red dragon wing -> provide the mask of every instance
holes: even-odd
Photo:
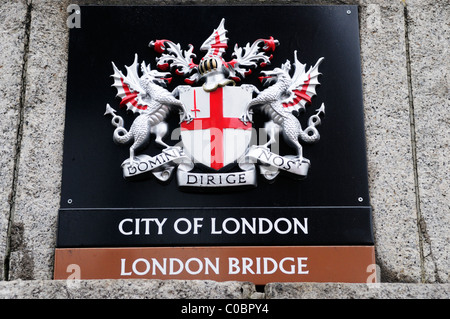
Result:
[[[219,25],[202,45],[200,48],[201,51],[207,51],[207,54],[204,56],[217,56],[221,57],[228,47],[227,43],[229,39],[226,36],[227,31],[224,26],[225,20],[223,17]]]
[[[130,66],[125,66],[127,72],[126,76],[118,69],[114,63],[112,63],[114,71],[114,75],[110,75],[115,79],[113,85],[117,90],[117,96],[121,98],[120,107],[126,106],[128,110],[141,113],[146,111],[149,105],[139,97],[139,93],[144,93],[145,91],[141,86],[139,82],[138,67],[138,57],[136,53],[133,64]]]
[[[292,78],[292,83],[288,90],[290,94],[288,98],[284,99],[282,102],[283,107],[288,111],[304,109],[306,104],[311,103],[311,99],[316,95],[316,86],[320,85],[318,78],[321,73],[318,72],[319,65],[320,65],[324,58],[323,57],[318,60],[315,65],[306,72],[305,73],[306,65],[299,62],[297,58],[297,51],[294,51],[294,60],[295,70],[294,74]]]

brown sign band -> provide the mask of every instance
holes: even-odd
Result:
[[[78,248],[56,249],[54,279],[127,279],[131,278],[152,279],[171,279],[231,281],[248,281],[258,284],[265,284],[269,282],[342,282],[365,283],[370,278],[374,277],[373,272],[375,261],[373,246],[274,246],[246,247],[177,247],[125,248]]]

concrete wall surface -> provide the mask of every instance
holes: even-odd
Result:
[[[2,135],[0,165],[0,298],[439,298],[448,299],[450,294],[450,199],[449,195],[450,185],[450,92],[450,3],[446,0],[402,0],[232,1],[155,1],[94,1],[0,0],[0,130]],[[251,283],[231,282],[221,283],[209,281],[105,280],[69,282],[52,280],[57,215],[60,197],[68,51],[67,7],[71,2],[79,4],[140,4],[319,4],[323,5],[350,4],[359,6],[360,39],[370,197],[373,213],[376,259],[381,275],[381,285],[317,283],[269,283],[263,292]]]

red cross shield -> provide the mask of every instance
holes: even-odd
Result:
[[[239,119],[244,112],[246,106],[252,98],[252,92],[241,87],[235,87],[227,86],[217,88],[215,91],[209,92],[204,91],[202,87],[189,88],[184,90],[180,90],[180,100],[183,102],[193,118],[190,123],[182,122],[181,127],[181,136],[185,152],[191,156],[195,162],[203,164],[217,170],[219,170],[225,166],[234,162],[244,154],[250,143],[252,131],[252,127],[250,121],[246,125]]]

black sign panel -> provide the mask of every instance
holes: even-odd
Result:
[[[357,6],[174,6],[106,7],[87,6],[81,8],[81,28],[70,29],[68,81],[61,203],[59,218],[57,247],[105,247],[211,245],[373,245],[365,147]],[[320,142],[303,145],[303,155],[311,163],[306,178],[295,178],[283,171],[272,181],[260,174],[260,166],[256,165],[256,182],[250,187],[235,187],[226,184],[240,183],[245,178],[237,174],[226,179],[227,173],[240,171],[237,165],[231,164],[217,171],[224,174],[220,180],[224,187],[192,188],[181,186],[175,170],[171,178],[163,182],[148,174],[136,179],[124,178],[121,165],[129,156],[129,145],[118,145],[113,142],[114,127],[111,123],[111,113],[104,116],[106,103],[110,105],[123,120],[128,131],[137,115],[120,106],[121,101],[114,86],[112,61],[124,74],[127,66],[131,66],[137,53],[140,64],[143,60],[153,71],[161,54],[148,46],[151,40],[169,39],[186,51],[191,43],[197,56],[192,62],[199,64],[203,53],[198,49],[224,18],[229,47],[223,55],[224,61],[232,61],[234,45],[244,46],[258,39],[268,39],[272,36],[279,42],[267,66],[259,65],[238,84],[252,84],[261,92],[265,89],[259,80],[262,71],[272,71],[289,61],[294,65],[294,52],[308,71],[322,56],[317,94],[303,112],[295,113],[304,129],[308,120],[325,103],[325,116],[321,116]],[[253,116],[252,144],[261,145],[268,140],[264,126],[270,116],[255,109]],[[167,115],[168,133],[162,140],[170,146],[180,145],[180,119],[177,109]],[[274,143],[280,156],[296,155],[296,149],[281,137]],[[138,153],[154,157],[162,153],[152,134],[150,144]],[[167,89],[171,91],[187,82],[173,70]],[[197,164],[193,172],[218,173],[213,169]],[[205,182],[220,183],[218,177]]]
[[[327,245],[331,243],[335,245],[373,245],[371,234],[365,230],[371,228],[371,220],[365,209],[356,207],[348,208],[335,207],[332,214],[327,213],[331,208],[300,208],[292,207],[283,209],[282,213],[271,208],[257,208],[173,209],[115,210],[86,211],[82,210],[61,210],[59,228],[65,230],[59,234],[58,247],[71,247],[76,239],[77,247],[93,247],[176,246],[205,244],[212,245],[259,245],[263,243],[281,245]]]

